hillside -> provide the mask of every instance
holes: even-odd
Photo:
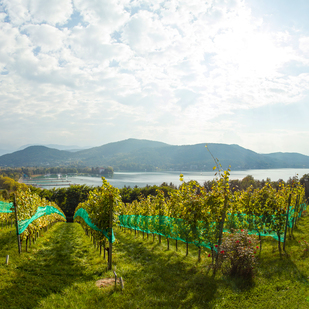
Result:
[[[79,151],[75,153],[75,159],[87,162],[91,165],[101,165],[102,160],[106,162],[110,159],[116,156],[126,156],[133,152],[140,151],[144,149],[152,150],[155,148],[162,148],[170,145],[163,143],[154,141],[133,139],[128,139],[122,141],[110,143],[97,147],[92,148],[85,150]]]
[[[68,145],[70,146],[56,144],[52,144],[40,145],[41,144],[34,145],[28,144],[20,147],[16,150],[22,150],[27,148],[31,146],[44,146],[46,147],[55,149],[60,150],[64,150],[72,152],[79,151],[85,149],[85,147],[80,147],[76,145]]]
[[[107,144],[101,146],[74,152],[54,149],[43,146],[31,146],[23,150],[17,151],[13,153],[0,156],[0,166],[14,167],[23,166],[68,166],[72,165],[87,166],[112,166],[115,171],[137,171],[176,170],[207,171],[212,170],[214,163],[212,156],[205,147],[206,143],[191,145],[186,145],[176,146],[154,141],[133,139],[129,139],[121,141]],[[231,165],[232,170],[283,168],[309,168],[309,156],[302,155],[297,153],[282,153],[260,154],[235,144],[231,145],[214,143],[209,143],[208,148],[216,159],[218,158],[224,169]]]
[[[14,152],[10,154],[6,154],[0,157],[0,166],[18,167],[19,166],[55,166],[63,164],[69,161],[71,153],[67,151],[63,151],[43,146],[30,146],[25,149]]]

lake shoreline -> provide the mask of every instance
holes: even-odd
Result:
[[[178,186],[181,184],[179,175],[183,173],[185,182],[192,180],[197,180],[202,186],[205,181],[214,180],[219,174],[215,175],[217,171],[207,172],[170,171],[162,172],[114,172],[113,177],[106,177],[107,181],[116,188],[131,187],[142,187],[155,185],[159,186],[163,183],[171,184]],[[249,175],[253,176],[257,180],[265,180],[269,178],[273,181],[277,181],[281,179],[286,181],[290,178],[297,176],[300,178],[305,174],[309,174],[309,168],[299,169],[289,168],[287,169],[261,169],[237,171],[230,171],[230,178],[232,180],[239,179],[240,180]],[[102,182],[101,176],[91,176],[78,175],[74,176],[68,176],[65,178],[67,181],[67,185],[53,186],[56,188],[67,187],[70,185],[78,185],[101,186]],[[39,187],[51,189],[52,188],[51,184],[46,183],[45,185],[38,182],[37,183]],[[35,182],[35,178],[32,178],[32,182]]]

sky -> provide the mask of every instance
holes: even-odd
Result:
[[[305,0],[165,0],[0,0],[0,149],[14,149],[27,144],[46,144],[77,145],[81,147],[93,147],[130,138],[147,139],[178,145],[205,143],[236,144],[260,153],[283,152],[296,152],[309,155],[309,28],[309,1]]]

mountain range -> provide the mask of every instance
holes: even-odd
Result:
[[[260,154],[235,144],[230,145],[226,144],[208,143],[205,149],[206,143],[177,146],[155,141],[134,139],[129,139],[121,141],[107,144],[97,147],[81,150],[61,150],[44,146],[30,146],[24,149],[0,156],[0,167],[27,167],[34,166],[38,167],[42,166],[46,167],[63,166],[87,166],[91,167],[104,166],[112,166],[115,171],[145,171],[168,170],[183,171],[187,170],[194,171],[210,171],[216,163],[213,158],[218,159],[224,170],[230,165],[232,170],[259,169],[282,168],[309,168],[309,156],[304,155],[297,153],[284,153],[280,152],[267,154]]]

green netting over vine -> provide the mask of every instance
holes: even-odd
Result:
[[[41,217],[45,215],[50,215],[55,213],[60,215],[64,217],[66,220],[66,218],[62,212],[61,212],[56,208],[52,206],[47,206],[43,207],[38,207],[38,208],[34,216],[33,215],[30,219],[19,221],[18,222],[19,230],[19,234],[22,234],[32,222]]]
[[[284,236],[286,219],[287,213],[279,217],[275,215],[269,216],[257,216],[245,214],[237,214],[227,215],[227,219],[224,225],[224,232],[229,232],[233,229],[247,229],[249,234],[253,234],[261,236],[269,236],[279,241],[284,242]],[[302,212],[306,210],[307,205],[305,203],[300,205],[296,209],[290,206],[289,211],[288,218],[287,227],[292,228],[294,222],[297,217],[301,217]],[[280,224],[280,222],[283,223],[285,224]]]
[[[119,226],[138,230],[147,233],[156,234],[173,239],[182,241],[188,243],[194,244],[197,246],[206,247],[211,249],[212,243],[207,236],[212,232],[218,230],[218,227],[216,223],[214,223],[207,225],[200,221],[198,222],[197,226],[192,226],[187,223],[182,219],[168,217],[159,215],[153,216],[131,215],[119,215],[119,222],[120,220]]]
[[[74,219],[78,216],[82,218],[88,226],[94,230],[101,232],[109,241],[109,242],[113,243],[115,240],[115,238],[113,230],[111,232],[111,238],[110,235],[110,229],[102,230],[92,223],[86,210],[82,208],[79,208],[76,212],[74,216]]]
[[[218,234],[220,222],[208,222],[198,221],[193,224],[192,222],[185,222],[184,220],[163,216],[121,215],[119,217],[119,226],[137,230],[148,233],[161,235],[173,239],[197,245],[198,246],[210,248],[218,242]],[[261,236],[269,236],[283,243],[286,218],[286,214],[279,217],[274,216],[258,216],[243,214],[228,214],[224,223],[224,232],[231,232],[232,229],[247,229],[249,234],[253,234]],[[303,211],[306,210],[306,204],[302,204],[295,210],[290,207],[288,219],[288,227],[291,228],[296,217],[300,217]]]
[[[12,212],[11,208],[13,207],[13,203],[9,203],[1,201],[0,202],[0,213],[10,213]]]

